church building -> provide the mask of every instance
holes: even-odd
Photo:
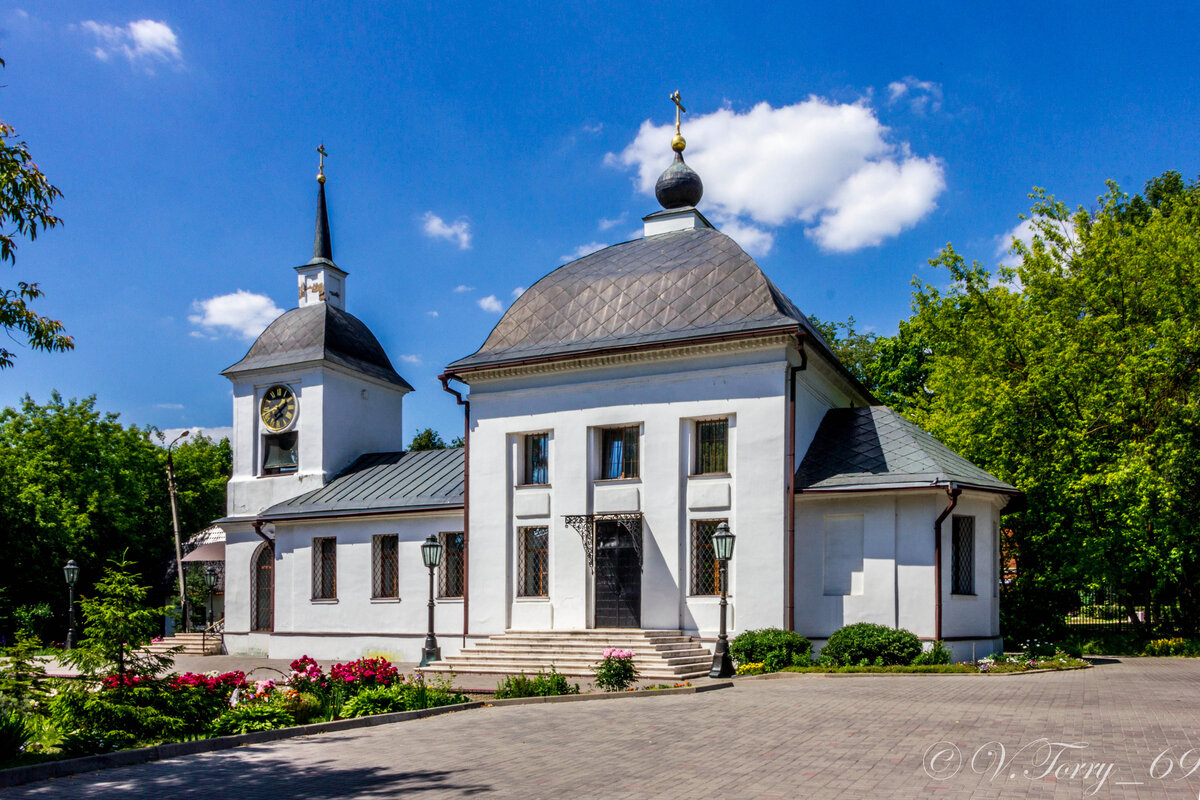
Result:
[[[644,675],[682,678],[707,673],[719,624],[720,584],[712,537],[723,521],[737,538],[728,569],[729,632],[772,627],[795,630],[819,644],[844,624],[865,621],[909,629],[927,641],[942,639],[960,660],[999,651],[1000,514],[1022,498],[1017,490],[966,460],[875,399],[839,361],[819,332],[735,241],[715,228],[698,208],[704,190],[699,176],[685,163],[677,116],[673,161],[655,187],[661,209],[644,217],[644,236],[587,255],[545,274],[513,303],[477,351],[447,365],[441,377],[447,400],[464,411],[463,447],[405,453],[401,426],[404,396],[414,389],[399,375],[371,330],[347,310],[347,273],[334,262],[321,169],[313,259],[297,268],[298,306],[278,317],[224,375],[233,383],[234,464],[225,519],[225,646],[228,652],[344,659],[375,653],[406,662],[420,660],[431,612],[441,656],[431,669],[489,672],[556,666],[559,672],[584,675],[605,644],[633,646]],[[420,546],[431,536],[442,548],[433,579],[434,608]]]

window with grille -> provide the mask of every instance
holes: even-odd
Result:
[[[518,582],[519,596],[528,597],[541,597],[548,596],[548,570],[549,530],[545,527],[519,528],[519,578]]]
[[[639,478],[639,460],[638,456],[639,432],[638,426],[621,427],[602,430],[602,479]]]
[[[444,532],[439,534],[443,549],[438,571],[438,596],[444,598],[458,598],[463,596],[464,590],[464,568],[465,564],[464,537],[463,532]]]
[[[525,440],[525,467],[524,484],[548,484],[548,445],[549,435],[544,433],[526,435]]]
[[[295,431],[287,433],[263,437],[263,474],[279,474],[296,472],[298,467],[297,435]]]
[[[336,599],[336,537],[319,537],[312,540],[312,599]]]
[[[696,460],[694,472],[697,475],[728,472],[728,419],[697,421],[696,426]]]
[[[713,537],[719,524],[727,520],[714,519],[712,520],[697,520],[692,523],[690,590],[690,595],[720,595],[720,578],[719,563],[715,556]]]
[[[398,598],[398,534],[383,534],[372,536],[372,598]]]
[[[952,521],[952,594],[971,595],[975,594],[974,579],[975,545],[975,517],[953,516]]]

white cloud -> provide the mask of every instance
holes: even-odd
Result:
[[[595,252],[608,246],[607,244],[599,242],[589,242],[578,247],[573,251],[567,254],[562,255],[559,260],[565,263],[581,258],[591,253]]]
[[[518,297],[525,292],[527,287],[522,286],[518,286],[513,289],[511,295],[514,299]]]
[[[232,335],[248,340],[256,337],[277,317],[283,312],[269,297],[242,290],[233,293],[193,302],[192,313],[187,319],[199,328],[191,334],[203,338],[218,338]]]
[[[107,61],[114,55],[124,56],[129,62],[141,65],[150,73],[154,64],[182,64],[183,58],[176,33],[165,22],[143,19],[130,22],[123,26],[107,24],[89,20],[80,23],[82,28],[95,36],[98,45],[91,51],[100,61]]]
[[[906,101],[912,111],[918,114],[923,114],[929,111],[936,112],[940,110],[943,98],[943,92],[940,84],[929,81],[922,81],[913,76],[907,76],[900,81],[893,82],[888,85],[888,105],[892,106],[902,101]]]
[[[478,306],[485,311],[493,313],[501,313],[505,308],[495,295],[489,295],[477,301]]]
[[[622,213],[618,218],[603,218],[599,220],[598,224],[599,230],[608,230],[624,222],[627,216],[627,213]]]
[[[749,254],[756,257],[767,255],[773,247],[774,241],[774,234],[753,225],[743,223],[735,218],[727,219],[719,222],[719,226],[722,231],[733,239]]]
[[[186,430],[190,435],[180,441],[185,442],[201,434],[217,443],[222,439],[233,439],[233,426],[196,426],[188,428],[167,428],[161,430],[162,438],[156,442],[162,446],[166,446]]]
[[[801,222],[824,249],[847,252],[876,244],[912,226],[936,206],[936,199],[945,186],[941,161],[935,157],[913,157],[906,142],[890,142],[887,130],[867,103],[836,103],[816,96],[792,105],[775,108],[764,102],[741,114],[727,108],[687,119],[688,162],[704,179],[706,214],[752,238],[753,246],[770,248],[764,236],[770,228]],[[674,127],[654,125],[645,121],[632,142],[621,153],[606,156],[607,163],[636,170],[635,183],[642,192],[652,196],[654,183],[673,157],[668,146]],[[886,203],[868,193],[868,188],[887,191]]]
[[[426,312],[427,315],[436,318],[439,316],[439,312],[436,310],[431,310]]]
[[[420,366],[423,362],[421,356],[416,354],[402,354],[398,356],[399,360],[405,363]]]
[[[422,218],[422,230],[429,237],[443,239],[456,243],[459,249],[465,250],[470,248],[472,235],[469,221],[465,218],[460,218],[452,223],[447,223],[440,217],[431,211],[426,211]]]
[[[461,283],[460,285],[456,286],[453,291],[457,293],[463,293],[473,291],[475,287],[466,285]]]
[[[154,408],[169,410],[182,410],[184,407],[184,405],[179,403],[158,403],[160,404],[155,404]]]

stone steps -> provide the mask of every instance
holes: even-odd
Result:
[[[201,656],[206,655],[220,655],[223,651],[222,636],[218,633],[205,634],[198,632],[193,633],[178,633],[156,642],[152,642],[143,649],[148,652],[156,654],[167,654],[175,648],[181,648],[175,655]]]
[[[591,677],[593,666],[601,660],[605,649],[612,647],[632,650],[640,678],[678,681],[699,677],[708,674],[713,654],[700,643],[676,630],[591,629],[576,631],[509,631],[476,643],[458,654],[433,663],[420,671],[429,673],[494,674],[535,673],[553,668],[562,675],[572,677]]]

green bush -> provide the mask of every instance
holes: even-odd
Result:
[[[619,648],[609,648],[604,651],[603,659],[593,667],[594,682],[597,687],[607,692],[625,691],[637,680],[638,673],[633,661],[634,657],[633,651]]]
[[[976,673],[980,671],[970,664],[957,664],[917,665],[869,666],[795,666],[783,669],[787,672],[810,673],[859,673],[882,674],[935,674]]]
[[[832,634],[820,654],[821,664],[843,666],[872,665],[882,666],[909,665],[922,653],[921,642],[917,636],[909,631],[870,623],[856,623],[842,628]]]
[[[563,695],[580,693],[579,684],[569,684],[564,676],[558,674],[552,666],[549,674],[539,671],[534,677],[527,677],[523,672],[518,675],[509,675],[500,682],[494,695],[496,699]]]
[[[406,700],[402,691],[396,691],[401,687],[373,687],[364,689],[343,704],[338,715],[344,718],[367,716],[402,711],[406,710]]]
[[[742,632],[730,642],[730,654],[738,665],[754,663],[761,663],[765,672],[774,672],[793,665],[805,666],[810,663],[812,646],[809,640],[797,633],[776,628],[766,628]]]
[[[135,685],[90,692],[86,687],[76,686],[62,690],[49,701],[49,713],[58,728],[64,731],[84,734],[82,741],[97,737],[126,742],[126,746],[174,741],[186,736],[203,732],[215,712],[199,711],[188,701],[180,699],[179,693],[171,691],[166,681],[146,679]]]
[[[321,699],[316,695],[305,692],[286,693],[280,703],[292,715],[297,724],[307,724],[317,719],[322,713],[324,709]]]
[[[952,655],[949,649],[945,647],[943,641],[934,641],[930,650],[921,652],[911,663],[915,666],[932,665],[946,665],[952,663]]]
[[[128,734],[118,731],[100,733],[77,730],[65,734],[58,745],[61,756],[65,758],[74,758],[106,753],[134,746],[135,740]]]
[[[1200,656],[1200,640],[1177,638],[1151,640],[1147,643],[1142,651],[1142,655],[1149,656],[1186,656],[1191,657]]]
[[[0,713],[0,763],[11,761],[17,757],[33,736],[33,732],[28,722],[22,714],[11,710]]]
[[[212,724],[211,733],[216,736],[221,736],[271,730],[295,725],[295,720],[287,710],[280,705],[271,703],[261,704],[241,704],[226,711]]]

